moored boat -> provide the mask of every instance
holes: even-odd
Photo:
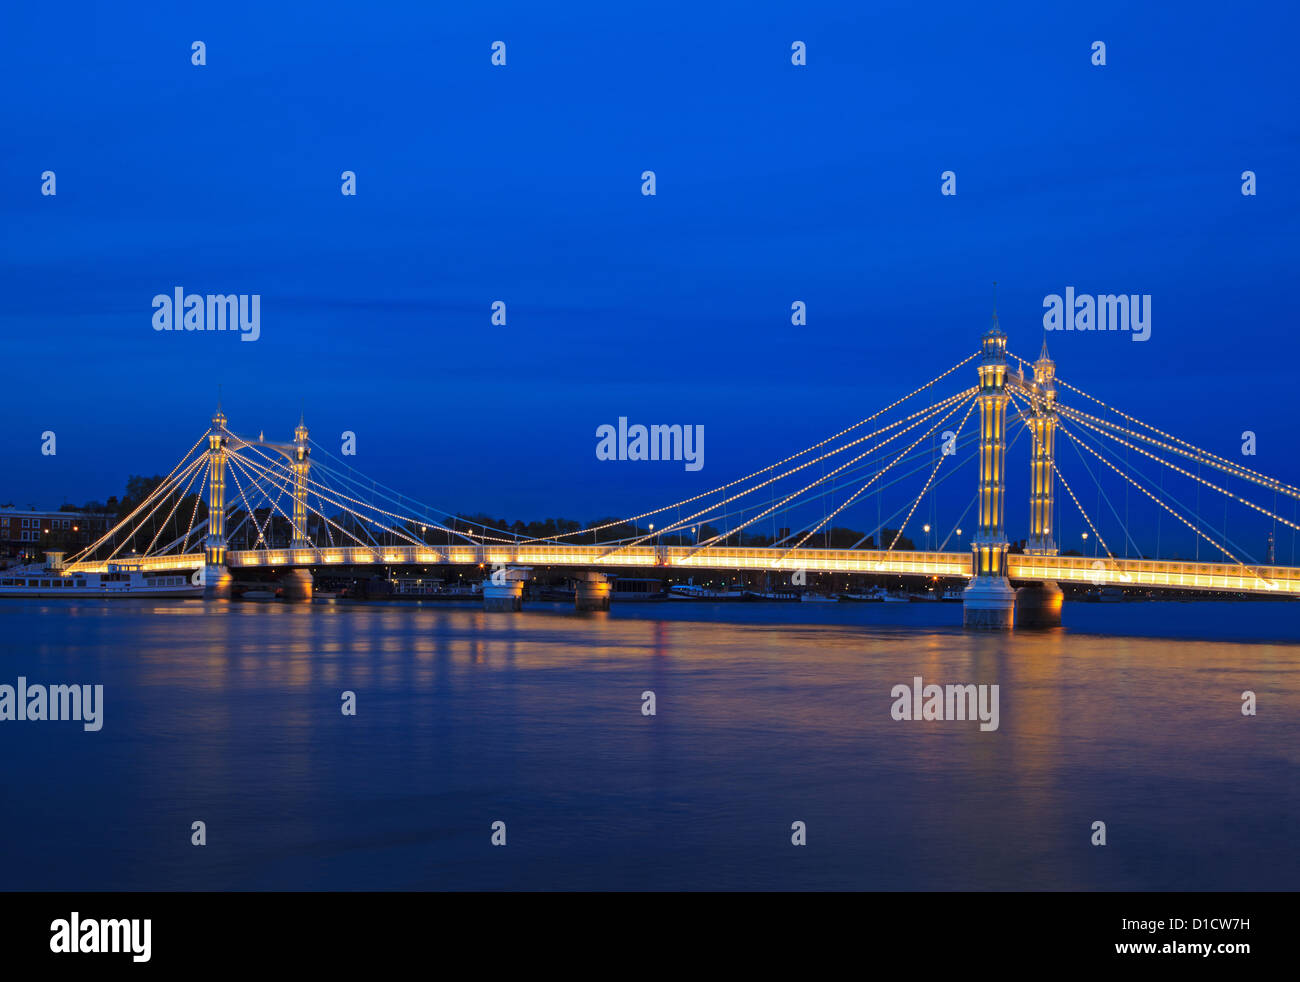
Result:
[[[886,598],[886,592],[882,589],[878,587],[862,593],[855,593],[841,592],[838,596],[839,600],[845,602],[883,602]]]
[[[613,579],[610,596],[612,601],[623,602],[655,602],[668,599],[668,593],[664,588],[663,582],[657,578],[629,578],[618,576]]]
[[[744,590],[716,590],[692,584],[677,584],[670,587],[669,592],[669,600],[687,600],[717,602],[730,601],[741,601],[746,599]]]
[[[785,592],[777,591],[767,591],[745,590],[744,595],[748,601],[771,602],[799,602],[800,594],[794,590]]]
[[[124,597],[169,598],[202,597],[203,589],[198,573],[187,570],[145,570],[139,562],[109,562],[104,572],[88,572],[45,564],[16,567],[0,571],[0,597],[12,598],[25,597],[31,598]]]

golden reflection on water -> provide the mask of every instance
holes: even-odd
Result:
[[[126,734],[133,779],[148,800],[238,804],[249,823],[268,822],[259,798],[274,798],[282,810],[356,793],[335,775],[357,764],[381,796],[488,756],[492,786],[517,789],[537,777],[548,801],[591,792],[616,803],[605,821],[636,822],[645,808],[663,808],[649,822],[707,807],[709,821],[745,828],[759,807],[808,809],[838,849],[865,850],[863,880],[888,876],[891,852],[910,847],[922,881],[944,868],[963,886],[1020,884],[1040,867],[1064,883],[1093,883],[1100,861],[1086,847],[1089,822],[1106,819],[1122,841],[1198,843],[1217,822],[1244,823],[1237,807],[1291,815],[1300,793],[1300,647],[1290,644],[1146,637],[1065,630],[1004,635],[962,632],[957,611],[838,611],[802,623],[765,606],[699,615],[669,609],[577,615],[558,606],[507,614],[435,606],[158,603],[41,606],[30,640],[10,642],[11,651],[33,650],[54,677],[105,679],[110,740]],[[999,729],[981,733],[977,723],[891,719],[891,689],[918,676],[927,684],[998,684]],[[1182,623],[1201,616],[1207,633],[1230,618],[1280,617],[1280,607],[1153,606],[1139,615]],[[656,691],[658,715],[650,721],[640,714],[641,692]],[[341,717],[340,693],[357,692],[358,717]],[[1259,715],[1241,716],[1241,693],[1257,692]],[[882,618],[913,617],[910,628]]]

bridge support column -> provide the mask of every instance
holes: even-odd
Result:
[[[968,629],[1010,630],[1015,621],[1015,595],[1007,576],[1007,553],[1009,546],[1004,528],[1007,391],[1006,335],[1001,331],[994,312],[992,326],[984,336],[979,366],[980,454],[978,495],[979,513],[978,529],[972,539],[974,575],[964,595],[963,625]]]
[[[1028,555],[1055,556],[1059,553],[1052,533],[1054,501],[1054,450],[1057,425],[1055,367],[1044,339],[1039,358],[1034,364],[1033,383],[1022,386],[1030,403],[1026,420],[1032,435],[1031,466],[1030,531],[1025,550]],[[1051,628],[1060,626],[1064,596],[1058,584],[1052,580],[1027,585],[1016,591],[1016,626],[1027,628]]]
[[[586,571],[577,575],[575,583],[575,611],[609,611],[612,585],[608,576],[600,572]]]
[[[968,629],[983,630],[1011,630],[1015,623],[1016,594],[1005,577],[1001,578],[976,576],[963,595],[963,626]]]
[[[228,570],[224,565],[216,564],[206,564],[196,572],[194,582],[203,586],[203,599],[208,600],[226,600],[231,598],[232,592],[233,578]]]
[[[204,543],[205,566],[199,571],[205,599],[229,599],[231,595],[232,578],[225,564],[226,560],[225,509],[224,504],[226,448],[228,440],[225,417],[219,406],[214,415],[208,437],[208,525]]]
[[[294,535],[291,548],[298,549],[310,548],[312,544],[308,536],[307,501],[307,484],[310,467],[310,448],[308,444],[309,434],[304,418],[300,414],[300,421],[294,432],[294,441],[291,457],[291,464],[294,477],[293,520]],[[310,577],[308,573],[308,599],[310,599]]]
[[[529,576],[529,570],[521,568],[494,569],[490,575],[483,583],[483,602],[485,611],[498,611],[515,612],[521,610],[524,586]]]
[[[1023,586],[1015,591],[1015,623],[1018,628],[1051,628],[1060,626],[1064,595],[1058,584],[1052,580]]]
[[[312,574],[307,569],[294,569],[287,572],[281,581],[284,588],[284,598],[290,601],[308,602],[312,601],[314,580]]]

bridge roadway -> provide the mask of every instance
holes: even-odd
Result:
[[[787,550],[767,547],[711,547],[695,551],[692,546],[636,546],[611,552],[609,546],[535,543],[530,545],[340,547],[227,551],[227,566],[235,571],[259,567],[314,567],[380,565],[473,565],[548,566],[601,569],[746,570],[922,575],[970,578],[972,574],[971,552],[947,552],[810,549]],[[1300,567],[1276,566],[1245,567],[1238,564],[1151,560],[1009,554],[1009,578],[1013,580],[1160,588],[1193,591],[1219,591],[1300,596]],[[202,552],[182,555],[120,558],[114,562],[135,565],[145,570],[196,570],[204,565]],[[76,571],[104,572],[107,563],[76,563]]]

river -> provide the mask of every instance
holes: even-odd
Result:
[[[486,613],[472,606],[0,600],[0,684],[103,684],[102,729],[89,733],[77,721],[1,721],[0,880],[6,890],[569,889],[1288,890],[1300,887],[1300,605],[1281,603],[1067,603],[1063,630],[995,635],[962,632],[960,604],[624,604],[607,614],[579,615],[559,604],[533,604],[520,614]],[[998,729],[963,720],[894,720],[891,689],[923,683],[999,685]],[[1256,693],[1257,715],[1241,714],[1244,690]],[[492,845],[493,822],[505,822],[505,847]],[[206,845],[192,845],[193,822],[205,822]],[[792,823],[804,822],[806,846],[792,845]],[[1095,821],[1105,822],[1106,845],[1091,845]],[[355,716],[341,712],[344,691],[355,693]],[[655,716],[643,714],[644,692],[654,692]]]

